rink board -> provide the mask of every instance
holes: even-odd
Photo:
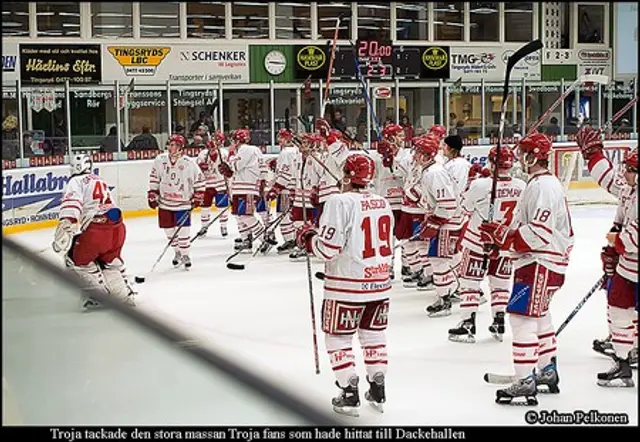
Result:
[[[69,177],[69,165],[38,167],[6,170],[2,172],[3,186],[3,210],[2,215],[3,233],[8,234],[51,227],[56,224],[64,187]],[[152,215],[156,212],[148,208],[147,201],[148,179],[153,160],[127,161],[99,163],[94,164],[94,172],[103,177],[109,185],[113,196],[127,218]],[[601,202],[601,191],[590,176],[579,153],[578,164],[569,184],[570,200],[572,194],[580,195],[580,199]],[[622,152],[637,147],[637,140],[605,141],[606,154],[616,165],[622,158]],[[488,152],[491,146],[464,146],[463,155],[472,163],[486,165]],[[573,143],[556,143],[553,147],[559,151],[577,153],[577,145]],[[275,154],[266,154],[266,158],[274,158]]]

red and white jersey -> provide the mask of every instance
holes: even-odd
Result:
[[[450,176],[441,164],[435,163],[424,169],[419,185],[419,192],[421,196],[419,203],[425,210],[426,214],[430,216],[433,215],[448,220],[440,227],[451,230],[456,230],[461,228],[455,217],[460,213],[459,202],[459,198],[455,192],[455,186]]]
[[[159,192],[159,208],[172,211],[183,210],[188,210],[192,208],[192,199],[195,192],[204,191],[206,187],[206,180],[200,168],[197,164],[195,160],[187,156],[182,156],[173,163],[169,158],[169,154],[166,152],[157,156],[154,161],[150,174],[150,190],[154,190]]]
[[[319,185],[319,175],[315,161],[311,157],[307,156],[305,161],[304,170],[302,172],[303,159],[302,154],[298,153],[295,158],[294,178],[295,184],[295,192],[293,200],[293,207],[299,207],[312,208],[311,201],[312,188]]]
[[[288,192],[295,189],[295,182],[293,173],[295,166],[296,157],[299,153],[298,147],[293,146],[289,146],[282,148],[277,158],[276,169],[274,180],[274,184],[281,186],[283,192],[289,193]]]
[[[618,198],[618,204],[614,221],[621,226],[621,231],[618,235],[618,242],[615,249],[621,254],[616,270],[618,274],[628,280],[637,281],[638,269],[638,239],[637,188],[628,185],[620,173],[616,173],[616,169],[610,161],[604,155],[591,161],[588,165],[591,176],[607,191]]]
[[[246,144],[241,144],[236,147],[234,154],[229,157],[229,164],[234,172],[231,181],[231,191],[232,195],[259,195],[259,184],[262,174],[261,167],[263,154],[259,148],[255,146]]]
[[[423,167],[412,161],[409,165],[405,160],[406,171],[407,171],[404,179],[403,192],[402,212],[413,214],[422,214],[426,213],[425,208],[420,203],[422,196],[422,189],[421,182],[423,171]]]
[[[471,181],[468,190],[462,194],[461,206],[464,213],[470,214],[469,222],[462,239],[462,247],[483,254],[484,250],[479,229],[480,224],[488,219],[491,192],[493,181],[491,177],[480,177]],[[493,221],[513,226],[518,202],[527,184],[522,180],[508,176],[498,180],[496,187],[495,211],[493,217]]]
[[[216,161],[212,161],[209,154],[210,150],[208,149],[204,149],[199,153],[196,161],[201,168],[206,181],[206,188],[211,188],[216,189],[217,193],[226,192],[227,189],[224,176],[219,171],[218,167],[223,161],[228,163],[229,151],[225,148],[220,148]],[[206,167],[201,166],[205,163]]]
[[[412,164],[413,160],[413,151],[408,148],[401,148],[396,155],[393,162],[394,164],[394,172],[402,182],[403,186],[407,179],[411,171]]]
[[[391,287],[390,274],[393,253],[392,240],[394,225],[394,217],[389,203],[385,198],[367,191],[348,192],[331,196],[326,202],[319,223],[319,229],[312,241],[314,255],[325,262],[324,298],[354,302],[366,302],[388,298]]]
[[[337,183],[343,176],[343,169],[344,161],[350,153],[345,143],[338,140],[329,146],[327,151],[320,156],[317,156],[324,164],[331,173],[318,164],[313,165],[318,170],[319,178],[318,184],[319,192],[319,202],[324,203],[331,195],[340,193]]]
[[[92,173],[87,174],[77,175],[70,178],[64,189],[59,218],[68,218],[75,221],[80,221],[86,218],[104,214],[111,209],[115,208],[114,202],[109,190],[107,183],[99,176]]]
[[[384,167],[382,155],[377,152],[370,152],[370,153],[371,158],[375,161],[374,192],[386,198],[390,203],[392,210],[401,210],[403,197],[403,179],[404,171],[400,172],[397,159],[395,157],[391,167]]]
[[[458,157],[447,160],[444,164],[444,168],[449,174],[453,182],[455,194],[460,202],[462,194],[466,189],[468,184],[469,172],[471,165],[465,157]],[[456,214],[451,220],[451,223],[461,226],[465,220],[464,214],[462,210],[458,210]]]
[[[522,194],[518,204],[515,225],[517,227],[515,239],[512,246],[514,263],[516,269],[533,263],[537,263],[559,274],[565,274],[574,240],[574,234],[564,188],[558,179],[548,171],[543,170],[532,174]]]

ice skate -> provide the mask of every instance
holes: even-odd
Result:
[[[191,268],[192,264],[192,263],[189,256],[188,255],[184,255],[183,257],[182,255],[182,264],[184,265],[185,269],[189,270]]]
[[[377,373],[373,376],[373,380],[369,380],[367,377],[370,386],[369,390],[365,394],[365,399],[369,402],[372,407],[381,413],[384,413],[383,405],[386,401],[385,389],[384,380],[384,373]]]
[[[419,291],[431,291],[435,289],[435,287],[433,283],[433,278],[434,277],[425,275],[424,272],[420,272],[418,278],[418,280],[416,286]]]
[[[201,222],[201,229],[197,232],[197,236],[198,236],[202,238],[206,237],[208,233],[208,229],[206,227],[206,223]]]
[[[593,350],[601,354],[608,356],[612,356],[614,353],[613,346],[611,340],[611,333],[606,338],[602,339],[595,339],[593,342]]]
[[[102,304],[90,298],[86,298],[83,303],[82,307],[84,311],[89,311],[98,309],[102,308]]]
[[[597,385],[604,387],[634,387],[634,382],[632,378],[632,372],[629,364],[629,360],[620,358],[614,354],[613,359],[613,365],[609,371],[603,372],[597,374]]]
[[[412,274],[410,267],[406,266],[402,266],[401,269],[401,275],[402,277],[409,276]]]
[[[430,317],[434,318],[437,317],[443,317],[451,315],[451,303],[449,295],[447,295],[440,298],[431,305],[426,307],[426,311]]]
[[[460,322],[456,328],[452,328],[448,330],[449,336],[449,340],[453,342],[470,343],[475,343],[476,327],[475,322],[476,312],[471,313],[471,317]]]
[[[237,241],[234,247],[237,252],[244,253],[251,253],[253,248],[253,246],[252,235],[250,234],[247,238],[243,239],[238,243]]]
[[[489,330],[493,337],[500,342],[502,342],[504,337],[505,329],[505,312],[499,312],[494,316],[493,323],[489,326]]]
[[[639,348],[635,347],[630,350],[628,360],[629,360],[629,364],[632,369],[637,369],[638,359],[638,349]]]
[[[419,271],[414,273],[413,272],[406,276],[402,278],[403,287],[408,288],[413,288],[417,287],[418,282],[422,273],[422,270]]]
[[[228,235],[228,231],[227,226],[221,225],[220,228],[221,236],[223,237],[227,237]]]
[[[290,261],[294,261],[295,262],[304,260],[306,258],[307,254],[306,250],[300,250],[300,249],[296,247],[289,255],[289,257]]]
[[[282,245],[278,246],[276,250],[278,255],[284,254],[288,254],[292,252],[295,249],[296,245],[295,240],[287,240],[289,241],[285,241]]]
[[[458,290],[454,291],[450,294],[450,299],[451,303],[460,303],[461,301]]]
[[[172,260],[172,264],[174,267],[178,267],[181,263],[181,261],[182,261],[180,252],[177,249]]]
[[[559,376],[557,370],[556,358],[552,357],[550,363],[542,369],[540,373],[537,373],[535,377],[536,385],[538,392],[542,393],[557,394],[560,392],[558,385],[559,385]],[[540,387],[544,386],[547,388],[541,389]]]
[[[485,296],[483,291],[482,290],[479,296],[479,304],[482,305],[487,303],[488,302]]]
[[[360,401],[358,387],[359,377],[354,376],[349,379],[349,385],[346,387],[341,387],[336,380],[336,385],[342,390],[339,395],[332,399],[332,404],[335,412],[355,417],[359,416],[358,410],[360,406]]]
[[[267,232],[264,236],[264,240],[260,246],[260,254],[261,252],[264,256],[265,255],[270,251],[273,246],[277,245],[277,241],[274,232]]]
[[[503,405],[524,405],[533,406],[538,405],[536,382],[533,375],[531,375],[523,379],[518,380],[508,387],[504,389],[496,390],[496,403]],[[519,399],[524,397],[524,402],[519,401],[513,402],[514,399]]]

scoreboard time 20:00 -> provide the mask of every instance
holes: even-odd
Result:
[[[359,74],[361,78],[378,79],[389,79],[393,78],[393,47],[391,41],[365,40],[358,40],[354,51],[351,47],[340,47],[336,51],[332,75],[337,78],[356,78],[356,69],[354,57],[356,57],[359,65]]]

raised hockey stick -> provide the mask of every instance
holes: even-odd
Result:
[[[316,328],[315,308],[313,290],[313,286],[311,262],[311,257],[307,251],[305,254],[306,261],[308,285],[310,304],[310,311],[312,327],[313,348],[315,367],[315,373],[320,374],[318,347],[318,342]],[[304,185],[304,170],[306,165],[306,161],[303,161],[300,174],[301,180],[300,179],[302,194],[302,208],[303,220],[306,226],[308,220],[306,209],[306,199]]]
[[[230,262],[233,258],[239,255],[243,251],[241,250],[237,251],[231,255],[226,259],[227,264],[227,268],[231,270],[244,270],[248,264],[258,253],[261,250],[262,246],[266,240],[264,238],[263,240],[253,253],[251,257],[243,264]],[[290,207],[287,211],[283,212],[279,217],[267,226],[259,237],[265,238],[268,231],[273,231],[282,221],[292,208]]]
[[[611,128],[613,123],[623,116],[638,100],[638,96],[636,94],[636,97],[635,97],[631,100],[613,116],[610,120],[606,122],[603,128],[603,132],[607,131]]]
[[[186,223],[190,216],[192,210],[187,210],[179,221],[176,229],[174,233],[167,243],[167,244],[162,252],[153,265],[149,273],[150,274],[154,272],[156,266],[162,259],[173,242],[177,237],[179,233],[182,228]],[[133,280],[137,283],[143,283],[147,280],[145,276],[135,276]]]
[[[346,14],[340,14],[336,19],[336,26],[334,31],[334,35],[333,39],[327,76],[323,98],[323,107],[321,116],[324,116],[326,109],[328,100],[329,92],[332,76],[333,66],[334,62],[338,36],[341,22],[346,16]]]
[[[600,278],[583,298],[558,328],[556,332],[556,338],[582,308],[593,294],[602,287],[603,284],[607,277],[604,273]],[[484,373],[484,381],[491,384],[508,384],[516,381],[517,379],[515,375],[511,375],[491,373]]]

